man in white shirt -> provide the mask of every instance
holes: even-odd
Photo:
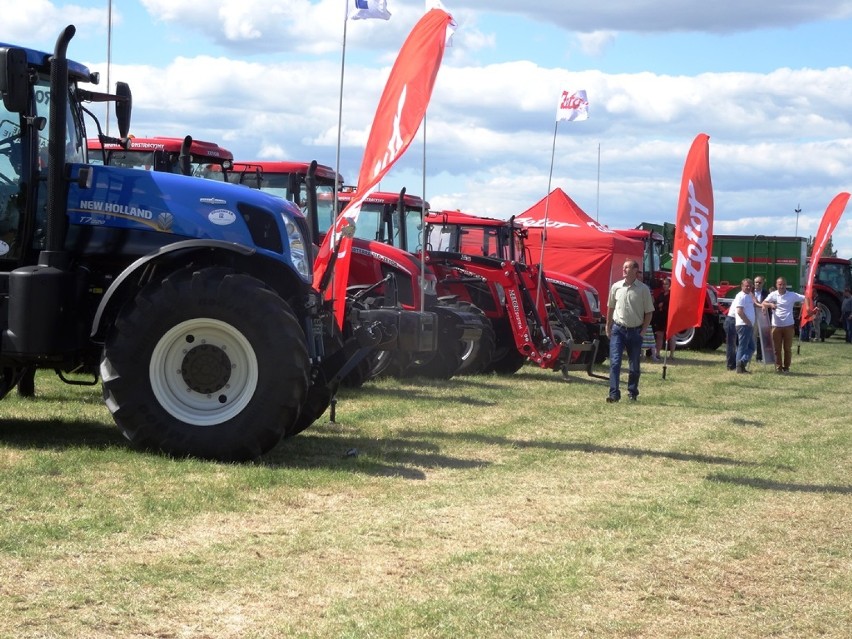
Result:
[[[776,281],[776,290],[769,294],[764,301],[762,306],[771,310],[771,321],[772,325],[771,332],[775,353],[777,373],[787,373],[791,362],[792,352],[792,344],[794,333],[794,315],[793,310],[795,303],[806,302],[806,297],[793,291],[788,290],[785,278],[779,277]],[[783,362],[782,359],[782,346],[783,348]]]
[[[736,295],[729,311],[735,313],[735,324],[738,338],[737,355],[737,373],[743,374],[750,372],[746,368],[755,350],[754,332],[755,314],[754,300],[752,290],[753,285],[751,279],[746,278],[741,281],[741,291]]]

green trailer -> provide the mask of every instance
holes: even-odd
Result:
[[[785,277],[789,289],[803,293],[806,287],[809,264],[807,239],[801,237],[724,235],[714,235],[708,281],[716,286],[722,299],[732,297],[739,291],[741,279],[763,276],[769,288],[773,288],[778,277]],[[819,261],[814,280],[814,296],[823,313],[825,321],[829,327],[841,328],[840,312],[844,288],[852,288],[852,273],[849,260],[822,256]]]
[[[742,279],[763,275],[769,288],[773,288],[777,277],[785,277],[791,290],[804,293],[809,263],[807,239],[802,237],[758,235],[721,235],[714,234],[707,283],[715,287],[723,306],[738,293]],[[852,288],[852,261],[845,259],[824,256],[820,258],[814,281],[815,296],[829,326],[841,327],[840,312],[844,288]],[[676,227],[669,223],[660,224],[642,223],[638,228],[659,233],[662,237],[662,263],[664,268],[670,268],[670,260]]]
[[[734,235],[714,235],[708,281],[722,288],[732,284],[738,288],[742,279],[763,276],[769,285],[773,285],[777,277],[784,277],[792,290],[800,291],[804,288],[807,272],[807,239],[800,237],[784,237],[757,235],[752,236]]]

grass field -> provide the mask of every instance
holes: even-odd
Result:
[[[174,459],[128,450],[102,403],[99,387],[70,387],[40,372],[35,401],[8,396],[0,407],[0,637],[325,638],[762,637],[847,638],[852,627],[852,347],[834,337],[823,344],[803,344],[789,375],[779,376],[755,363],[752,376],[726,372],[723,353],[682,352],[662,380],[660,364],[644,364],[639,403],[605,404],[607,381],[576,372],[569,378],[528,366],[512,377],[480,376],[439,382],[382,380],[341,394],[334,424],[325,418],[256,464],[232,465]]]

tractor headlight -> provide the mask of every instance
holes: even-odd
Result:
[[[584,290],[590,310],[592,314],[597,314],[600,312],[600,308],[598,295],[590,290]]]
[[[284,222],[289,244],[291,260],[296,270],[305,281],[312,281],[312,267],[308,259],[308,252],[303,233],[296,222],[286,214],[283,214]]]

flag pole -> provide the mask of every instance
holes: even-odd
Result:
[[[597,169],[597,176],[596,199],[596,222],[600,221],[599,220],[600,191],[600,179],[601,157],[601,145],[599,141],[598,146]]]
[[[112,23],[112,0],[109,0],[108,5],[108,25],[107,38],[107,57],[106,82],[107,92],[109,92],[110,84],[111,59]],[[106,136],[109,136],[110,128],[110,112],[109,103],[107,102],[105,106],[106,110],[106,123],[105,132]]]
[[[422,191],[420,222],[421,224],[421,243],[420,258],[421,263],[420,282],[420,308],[425,310],[425,266],[426,256],[425,252],[426,240],[426,139],[426,128],[427,114],[424,113],[422,125],[423,135],[422,170]],[[400,224],[404,226],[404,220],[400,220]]]
[[[335,236],[336,220],[339,210],[339,200],[338,193],[341,186],[339,182],[340,172],[342,137],[342,118],[344,83],[346,49],[349,0],[344,0],[344,13],[339,92],[338,113],[338,131],[337,131],[334,186],[332,223],[327,232],[331,234],[330,245],[332,254],[337,251],[337,241]],[[332,263],[331,283],[332,299],[332,307],[334,307],[333,293],[336,289],[335,282],[337,274]]]
[[[535,308],[538,308],[540,298],[543,279],[545,243],[547,239],[547,226],[549,211],[549,203],[555,158],[555,148],[559,121],[557,120],[554,127],[550,168],[549,172],[545,203],[544,223],[542,230],[542,235],[540,253],[537,291],[535,304]]]

